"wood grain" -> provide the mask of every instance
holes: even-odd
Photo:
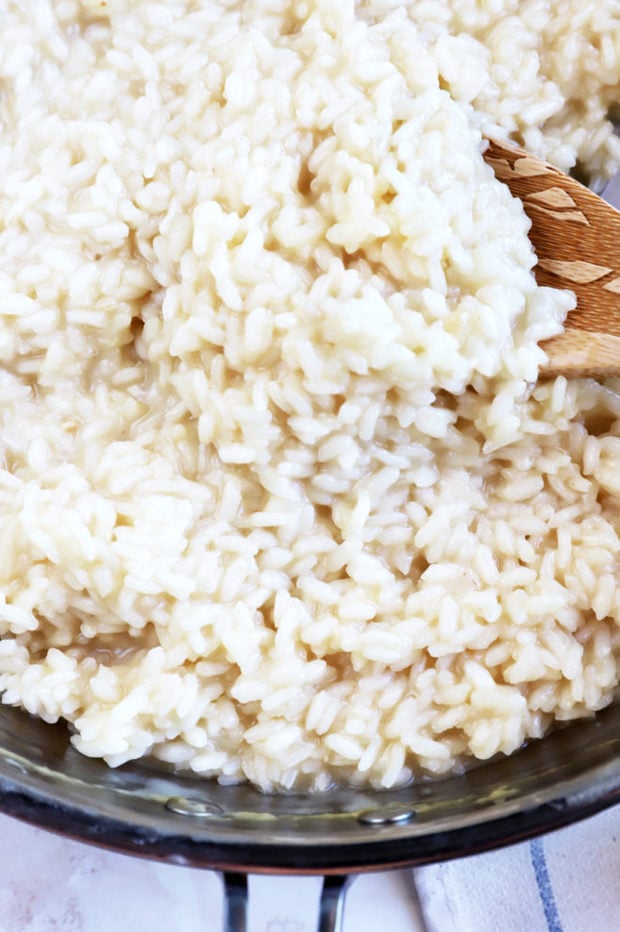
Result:
[[[544,374],[563,374],[569,377],[590,376],[601,378],[620,375],[620,213],[587,188],[549,164],[512,145],[490,139],[485,158],[499,180],[507,184],[513,195],[520,198],[532,223],[530,238],[539,260],[534,272],[540,285],[571,289],[577,295],[577,308],[567,317],[565,333],[542,344],[551,358]]]

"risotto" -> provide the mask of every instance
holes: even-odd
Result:
[[[620,382],[537,380],[545,339],[559,332],[575,301],[570,293],[537,287],[524,209],[483,163],[484,134],[513,139],[567,171],[577,165],[597,187],[619,168],[620,145],[608,117],[620,99],[620,12],[616,0],[341,0],[81,0],[0,0],[0,671],[1,699],[47,720],[68,720],[77,750],[116,766],[146,754],[226,783],[248,780],[264,790],[324,789],[335,783],[389,787],[516,749],[557,722],[591,714],[613,700],[620,657]]]

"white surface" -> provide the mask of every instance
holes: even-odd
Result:
[[[113,853],[59,837],[0,815],[0,932],[178,932],[223,932],[223,889],[218,873],[157,863]],[[356,877],[347,898],[344,932],[375,932],[385,926],[386,932],[423,932],[417,909],[411,871]],[[321,879],[254,877],[250,879],[250,912],[248,932],[314,932]]]
[[[4,932],[128,932],[159,932],[211,930],[221,932],[223,899],[220,880],[216,874],[150,862],[101,850],[59,837],[8,818],[0,816],[0,929]]]

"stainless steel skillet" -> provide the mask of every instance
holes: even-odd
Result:
[[[620,704],[616,703],[596,717],[563,727],[507,758],[497,758],[457,776],[381,793],[342,788],[317,796],[266,796],[247,786],[225,787],[142,761],[112,771],[102,762],[81,757],[71,746],[65,725],[50,726],[16,709],[0,706],[0,809],[9,814],[66,835],[123,852],[175,863],[220,870],[226,875],[229,904],[228,930],[240,932],[245,928],[246,873],[297,873],[325,875],[321,932],[337,929],[342,907],[345,874],[407,866],[467,855],[507,844],[566,825],[620,801]]]

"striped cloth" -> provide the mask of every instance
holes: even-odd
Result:
[[[414,874],[423,920],[428,932],[620,932],[620,805],[583,822],[543,837],[496,852],[418,869]]]

